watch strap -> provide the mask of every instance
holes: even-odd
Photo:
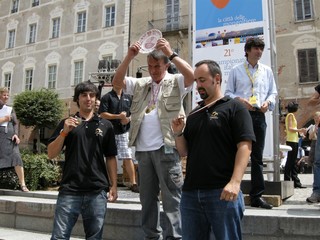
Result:
[[[175,52],[173,52],[171,56],[169,58],[170,62],[171,61],[176,57],[179,55]]]

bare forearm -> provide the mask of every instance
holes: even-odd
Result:
[[[124,81],[126,74],[127,70],[132,59],[131,57],[127,55],[123,61],[117,69],[117,70],[113,78],[112,84],[113,82],[114,87],[121,89],[125,88],[125,81]]]
[[[100,115],[102,118],[110,120],[115,119],[122,119],[120,114],[113,114],[106,112],[102,112]]]
[[[238,148],[235,160],[235,162],[233,174],[231,180],[231,182],[236,182],[240,184],[248,164],[249,159],[251,152],[251,145],[252,145],[251,141],[243,141],[238,144]]]
[[[9,114],[8,116],[0,117],[0,123],[3,123],[8,122],[12,119],[11,118]]]
[[[115,157],[108,157],[106,160],[107,170],[109,178],[111,182],[112,187],[117,185],[117,162]]]
[[[179,57],[175,57],[172,61],[175,65],[176,67],[179,71],[184,77],[185,85],[185,87],[188,87],[194,83],[194,72],[192,68],[186,61]]]
[[[187,143],[183,135],[179,136],[176,136],[175,138],[175,142],[177,150],[180,156],[180,157],[184,157],[187,156],[188,152],[187,147]]]
[[[64,142],[65,137],[64,137],[60,135],[55,139],[55,140],[48,145],[48,158],[51,159],[52,159],[58,156],[62,149]]]

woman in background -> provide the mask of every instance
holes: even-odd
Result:
[[[0,169],[5,168],[14,167],[19,180],[20,190],[24,192],[28,192],[29,191],[25,184],[23,164],[20,153],[18,145],[20,142],[18,135],[18,128],[17,119],[15,114],[12,108],[6,105],[9,99],[9,92],[7,88],[0,88],[0,149]]]
[[[285,120],[286,132],[287,133],[286,140],[286,145],[291,146],[292,150],[288,152],[287,159],[285,166],[284,173],[284,180],[287,181],[293,180],[295,189],[296,188],[305,188],[301,183],[299,178],[298,177],[298,173],[296,167],[295,169],[295,164],[297,159],[298,149],[299,133],[301,134],[305,134],[306,130],[307,129],[303,128],[298,129],[297,126],[297,121],[294,114],[298,109],[298,103],[294,102],[290,102],[287,107],[288,113]]]

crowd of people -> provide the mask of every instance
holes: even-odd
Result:
[[[100,98],[99,90],[91,81],[81,83],[75,86],[73,100],[80,110],[59,123],[48,142],[48,158],[55,158],[63,149],[65,153],[65,160],[56,207],[51,239],[69,239],[73,228],[79,216],[82,216],[86,239],[101,239],[107,208],[107,202],[114,202],[118,199],[117,180],[117,159],[122,161],[130,180],[129,190],[139,193],[141,205],[141,226],[144,233],[144,239],[242,239],[241,224],[245,208],[243,195],[241,189],[241,182],[249,161],[251,161],[251,179],[250,206],[272,210],[273,206],[262,198],[265,187],[263,173],[263,155],[267,127],[264,113],[274,110],[277,93],[277,89],[271,68],[259,62],[265,47],[263,40],[256,38],[249,38],[244,46],[245,61],[233,67],[229,74],[225,92],[221,91],[222,75],[219,64],[212,60],[202,60],[195,64],[195,70],[173,50],[166,38],[160,38],[152,52],[148,53],[147,60],[149,76],[141,78],[127,76],[128,68],[133,59],[140,53],[141,45],[137,41],[128,48],[127,54],[117,69],[112,81],[113,89]],[[313,144],[314,181],[312,195],[306,200],[311,203],[320,202],[320,144],[317,140],[320,113],[316,112],[314,116],[315,124],[307,128],[299,128],[294,113],[298,110],[298,106],[294,101],[287,106],[288,112],[285,123],[287,136],[286,143],[292,148],[287,157],[284,174],[284,180],[293,181],[296,188],[303,188],[294,167],[297,158],[299,134],[307,134]],[[23,166],[18,147],[17,120],[12,108],[6,105],[9,95],[7,88],[0,88],[0,168],[15,167],[22,191],[28,191],[24,179]],[[194,81],[201,100],[196,107],[186,116],[183,105],[183,99],[192,89]],[[316,105],[320,103],[320,85],[317,85],[315,94],[310,98],[310,104]],[[135,148],[135,157],[138,163],[139,181],[137,181],[133,162],[132,146]],[[163,206],[165,229],[160,224],[160,200]],[[181,157],[187,157],[185,178],[182,172]],[[173,62],[179,73],[169,73],[168,69]]]

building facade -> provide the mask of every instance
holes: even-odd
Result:
[[[1,0],[0,5],[0,19],[1,23],[0,46],[0,85],[10,88],[11,104],[15,95],[21,92],[34,89],[47,88],[55,90],[66,105],[66,115],[76,111],[76,106],[72,101],[74,86],[79,83],[89,79],[95,83],[99,79],[90,77],[97,73],[99,60],[122,59],[127,49],[128,44],[130,13],[130,0],[75,0],[71,1],[57,0]],[[24,144],[32,142],[32,134],[22,129],[19,136]],[[43,135],[48,135],[45,130]]]
[[[274,0],[276,35],[277,63],[277,69],[278,85],[280,105],[280,139],[281,143],[285,143],[284,119],[286,112],[285,108],[290,101],[297,101],[300,107],[296,115],[298,127],[308,126],[313,117],[313,113],[320,110],[320,106],[310,108],[307,104],[308,100],[315,91],[314,87],[319,84],[319,65],[320,23],[318,15],[320,11],[320,1],[314,0]]]

